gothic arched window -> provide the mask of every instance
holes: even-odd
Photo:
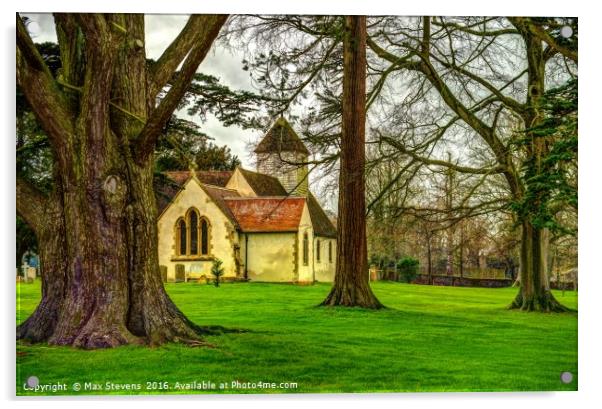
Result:
[[[176,237],[177,241],[176,246],[178,253],[178,255],[185,255],[187,252],[187,230],[186,223],[184,219],[180,218],[177,223],[177,233]]]
[[[206,255],[208,254],[209,232],[209,226],[207,221],[204,217],[201,220],[201,253],[202,255]]]
[[[210,222],[204,217],[200,216],[199,212],[194,208],[190,208],[186,213],[184,217],[180,217],[176,222],[175,230],[175,242],[176,256],[189,256],[196,257],[209,255],[210,243]]]
[[[195,210],[191,209],[188,216],[189,225],[190,233],[190,255],[198,255],[199,243],[199,239],[198,215]]]

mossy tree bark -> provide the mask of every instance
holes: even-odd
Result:
[[[345,20],[342,125],[338,208],[337,259],[334,284],[329,294],[322,304],[326,306],[353,306],[378,309],[383,307],[370,288],[367,257],[365,188],[365,130],[366,108],[366,16],[347,16]]]
[[[144,44],[144,15],[56,14],[55,19],[63,69],[55,80],[50,74],[18,15],[17,18],[17,80],[38,120],[48,135],[55,160],[57,176],[56,221],[40,232],[39,240],[43,248],[42,263],[57,267],[45,270],[42,302],[32,317],[17,330],[18,338],[86,348],[112,347],[130,343],[158,344],[170,341],[199,342],[202,329],[189,321],[171,301],[164,290],[159,271],[157,246],[156,207],[153,189],[153,151],[158,136],[179,102],[226,19],[220,15],[191,16],[184,29],[151,68],[147,66]],[[31,198],[31,189],[23,189],[23,195],[17,203],[19,213],[24,212],[24,203]],[[169,81],[170,87],[157,105],[156,98]],[[47,235],[60,234],[61,240],[50,240]],[[174,75],[181,62],[183,67]],[[41,224],[39,219],[29,224]]]
[[[563,312],[570,310],[557,301],[551,292],[549,282],[547,263],[546,259],[548,242],[547,232],[543,229],[538,228],[534,226],[528,221],[524,221],[522,225],[521,251],[520,254],[520,285],[519,292],[514,300],[508,308],[529,311],[554,312]]]
[[[65,278],[66,266],[64,221],[59,194],[46,195],[34,188],[21,178],[17,178],[16,192],[19,214],[33,230],[38,240],[42,289],[41,300],[35,311],[17,328],[17,337],[29,339],[34,342],[47,340],[53,333],[57,323],[65,292]]]

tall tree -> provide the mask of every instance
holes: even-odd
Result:
[[[365,137],[366,115],[366,16],[345,16],[343,64],[342,131],[341,141],[337,230],[337,252],[336,269],[333,287],[322,304],[328,306],[358,306],[368,308],[379,308],[383,307],[371,290],[369,283],[367,255],[365,184]]]
[[[41,245],[50,246],[52,263],[46,262],[43,297],[36,311],[17,330],[18,338],[87,348],[110,347],[128,343],[158,344],[169,341],[199,342],[202,328],[189,321],[166,295],[158,270],[157,249],[156,207],[153,189],[153,154],[159,135],[179,103],[227,17],[223,15],[193,15],[156,63],[147,64],[144,39],[144,14],[54,14],[62,68],[55,79],[30,37],[21,18],[17,15],[17,82],[48,138],[55,162],[54,183],[50,193],[42,192],[23,179],[17,179],[17,210],[36,231]]]

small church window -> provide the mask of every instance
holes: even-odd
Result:
[[[178,236],[179,240],[178,247],[179,255],[184,255],[186,254],[187,246],[187,230],[185,221],[181,218],[178,223]]]
[[[190,255],[198,255],[198,246],[199,242],[198,237],[198,216],[196,211],[192,210],[189,215],[190,237]]]
[[[317,240],[316,255],[316,259],[318,263],[320,262],[321,258],[321,244],[320,240]]]
[[[208,231],[208,223],[204,217],[201,221],[201,254],[203,255],[207,255],[208,253],[208,241],[209,237],[208,236],[209,232]]]
[[[308,265],[309,257],[309,245],[308,234],[306,233],[304,233],[303,240],[303,263],[304,265]]]
[[[329,241],[328,246],[328,255],[329,263],[332,263],[332,241]]]

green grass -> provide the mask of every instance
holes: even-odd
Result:
[[[504,309],[517,292],[515,288],[491,289],[424,286],[395,283],[377,283],[372,286],[378,298],[389,308],[381,311],[314,307],[327,295],[330,285],[301,286],[253,283],[226,284],[218,288],[190,283],[186,284],[167,284],[166,288],[178,306],[196,323],[247,329],[246,333],[229,333],[207,338],[216,348],[194,348],[173,344],[152,348],[129,346],[108,350],[86,351],[63,347],[17,343],[17,394],[31,394],[22,385],[31,374],[37,376],[42,384],[60,382],[70,387],[75,382],[141,384],[142,390],[133,393],[163,393],[146,390],[146,382],[168,382],[172,389],[177,382],[207,381],[230,384],[235,380],[242,382],[297,382],[297,389],[229,389],[213,391],[235,393],[316,392],[461,391],[506,391],[577,390],[577,313],[555,314],[527,313]],[[18,289],[17,323],[34,310],[39,298],[40,284],[21,284]],[[577,308],[576,292],[555,295],[566,305]],[[573,383],[566,385],[560,382],[560,373],[567,370],[574,374]],[[167,393],[198,393],[203,391],[178,391],[171,389]],[[105,390],[100,392],[82,391],[78,393],[125,393]]]

